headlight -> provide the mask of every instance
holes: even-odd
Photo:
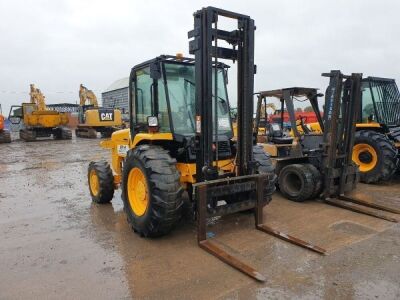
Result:
[[[158,127],[158,118],[155,116],[148,116],[147,118],[147,122],[149,127]]]

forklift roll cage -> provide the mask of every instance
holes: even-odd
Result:
[[[373,110],[369,112],[371,116],[367,116],[369,122],[371,121],[379,123],[385,130],[389,127],[395,127],[400,125],[400,92],[394,79],[375,77],[368,77],[363,79],[362,85],[363,93],[362,105],[360,105],[359,123],[365,123],[364,111],[369,104]],[[370,103],[365,103],[368,99]]]
[[[141,89],[137,87],[137,73],[144,69],[149,68],[150,77],[152,80],[150,95],[151,93],[151,116],[159,118],[159,105],[160,101],[159,96],[159,80],[163,81],[164,89],[160,91],[163,92],[165,96],[165,103],[167,107],[168,123],[168,127],[166,131],[172,133],[174,140],[181,142],[185,139],[189,139],[195,136],[195,130],[184,134],[180,133],[176,130],[176,126],[172,116],[171,96],[169,90],[168,83],[169,79],[166,72],[166,64],[173,64],[181,66],[193,67],[194,72],[195,60],[196,59],[185,57],[166,55],[160,55],[160,56],[137,65],[131,69],[129,80],[129,91],[130,123],[131,139],[133,140],[137,132],[147,131],[147,122],[141,121],[143,122],[138,121],[138,100]],[[229,97],[226,89],[227,77],[228,76],[227,71],[229,66],[220,62],[214,66],[216,66],[218,77],[220,73],[223,78],[226,100],[226,110],[229,111]],[[232,124],[229,118],[229,130],[226,130],[223,134],[219,132],[219,136],[224,135],[226,139],[231,139],[233,136]],[[195,83],[187,80],[188,83],[195,86]]]

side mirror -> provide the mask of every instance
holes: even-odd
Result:
[[[156,79],[156,80],[161,78],[161,72],[159,63],[155,62],[157,63],[154,63],[150,64],[150,76],[152,79]]]

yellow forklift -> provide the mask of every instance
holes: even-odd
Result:
[[[22,105],[14,105],[10,108],[9,119],[12,124],[21,126],[19,133],[20,139],[27,141],[34,141],[38,138],[48,137],[53,136],[54,139],[72,139],[72,133],[70,129],[66,127],[69,121],[67,114],[48,109],[45,104],[45,97],[40,90],[32,84],[30,86],[30,103],[22,103]]]
[[[254,213],[256,229],[317,252],[324,253],[323,249],[284,233],[279,232],[263,224],[263,207],[268,204],[275,189],[276,175],[269,155],[255,143],[252,133],[254,74],[254,21],[248,16],[207,6],[194,14],[194,30],[189,32],[189,50],[196,58],[163,55],[137,65],[130,71],[129,86],[130,128],[114,132],[110,140],[101,142],[102,147],[111,150],[111,166],[107,161],[90,162],[88,169],[88,182],[92,201],[103,204],[112,201],[115,188],[121,187],[124,207],[128,222],[135,232],[144,237],[155,237],[168,234],[181,218],[183,202],[183,192],[186,191],[197,222],[197,239],[200,247],[236,269],[259,281],[264,281],[265,277],[252,267],[227,252],[207,238],[207,218],[222,216],[242,211],[250,211]],[[231,60],[236,62],[238,67],[237,86],[237,135],[234,139],[227,88],[227,65],[219,60]],[[229,18],[236,21],[237,29],[229,31],[218,28],[219,20]],[[232,48],[218,46],[224,41],[231,44]]]
[[[75,136],[82,138],[97,138],[98,131],[104,139],[110,137],[113,132],[120,129],[123,125],[121,111],[117,109],[109,108],[99,107],[97,98],[92,90],[89,90],[81,83],[79,91],[80,104],[79,109],[79,122],[75,131]]]

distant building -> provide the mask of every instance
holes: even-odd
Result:
[[[129,113],[128,102],[128,94],[129,78],[127,77],[118,80],[111,84],[102,94],[102,106],[110,108],[116,108],[121,110],[123,114]]]

